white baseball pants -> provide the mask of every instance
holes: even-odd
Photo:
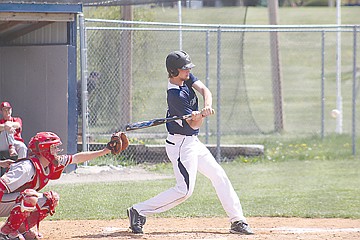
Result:
[[[169,158],[172,163],[176,181],[176,185],[152,198],[140,203],[133,205],[140,215],[145,216],[166,211],[174,207],[183,202],[192,195],[195,186],[197,171],[210,179],[220,201],[231,222],[241,220],[246,222],[239,199],[231,183],[222,167],[218,164],[216,160],[204,144],[200,142],[197,136],[172,135],[168,134],[166,141],[166,151]]]

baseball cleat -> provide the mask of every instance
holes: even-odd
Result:
[[[2,233],[0,233],[0,240],[4,240],[8,239],[6,235]]]
[[[254,234],[254,233],[247,223],[246,223],[242,221],[236,221],[231,224],[230,233],[239,234],[247,235],[251,235]]]
[[[141,216],[132,206],[131,208],[127,209],[127,214],[129,218],[130,226],[129,228],[131,229],[133,233],[138,234],[143,234],[143,229],[142,231],[143,226],[146,222],[146,218],[145,216]]]
[[[25,240],[25,238],[20,234],[16,236],[4,235],[6,234],[0,233],[0,240]]]
[[[42,234],[41,233],[37,233],[30,229],[31,230],[29,230],[24,233],[21,234],[24,236],[25,240],[38,240],[43,238]]]

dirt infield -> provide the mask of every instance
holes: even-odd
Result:
[[[175,239],[179,240],[186,239],[226,239],[230,240],[235,239],[287,240],[297,239],[316,240],[342,239],[351,240],[360,239],[360,220],[342,219],[311,219],[289,218],[259,218],[247,218],[256,235],[247,236],[228,233],[229,225],[226,218],[178,218],[174,219],[164,218],[149,218],[144,228],[145,234],[141,235],[132,234],[128,229],[128,220],[124,219],[105,221],[43,221],[40,226],[40,232],[44,234],[44,239],[51,240],[62,240],[66,239],[79,240],[110,239],[159,239],[166,240]]]

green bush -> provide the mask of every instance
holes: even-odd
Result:
[[[328,6],[328,0],[305,0],[302,5],[305,6]]]
[[[260,3],[260,1],[258,0],[244,0],[244,5],[247,6],[258,6]]]

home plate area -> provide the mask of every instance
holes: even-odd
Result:
[[[360,219],[328,219],[293,218],[261,217],[249,217],[248,221],[256,235],[238,235],[229,233],[229,223],[227,218],[163,218],[155,217],[148,217],[144,230],[145,234],[139,235],[132,234],[128,227],[129,225],[128,219],[105,220],[52,221],[49,219],[40,223],[40,232],[44,235],[44,239],[54,240],[67,239],[78,240],[111,239],[159,239],[163,240],[202,239],[222,239],[233,240],[244,239],[279,240],[301,239],[306,240],[323,240],[333,239],[338,240],[342,239],[351,240],[360,239]]]

